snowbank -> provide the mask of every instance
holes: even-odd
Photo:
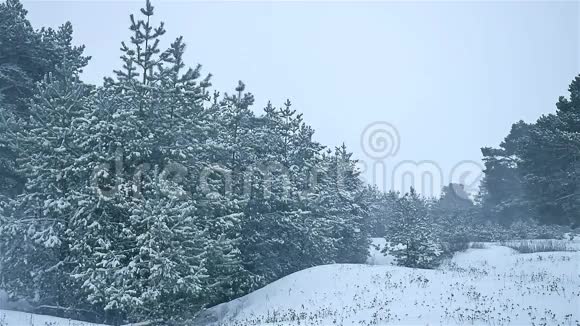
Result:
[[[436,270],[421,270],[378,264],[376,257],[370,259],[378,266],[362,265],[329,265],[316,267],[295,273],[241,298],[209,309],[199,320],[199,324],[230,325],[336,325],[436,324],[457,325],[468,324],[550,324],[565,323],[576,324],[579,319],[580,295],[580,252],[560,252],[520,254],[509,248],[491,244],[485,249],[471,249],[458,255]]]

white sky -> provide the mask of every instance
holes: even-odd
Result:
[[[408,186],[400,176],[409,173],[420,179],[421,170],[442,175],[432,186],[422,186],[425,194],[437,192],[439,185],[463,174],[452,168],[464,160],[481,161],[480,146],[496,146],[507,134],[512,123],[521,119],[530,122],[545,113],[553,112],[559,95],[567,95],[568,84],[580,71],[580,2],[496,2],[269,2],[229,2],[163,1],[153,1],[157,19],[166,22],[166,45],[178,35],[183,35],[188,47],[186,58],[191,66],[201,62],[205,71],[214,74],[213,86],[220,91],[232,91],[240,78],[257,98],[255,109],[259,112],[268,100],[279,106],[288,98],[317,132],[316,139],[326,145],[334,146],[345,142],[355,156],[367,164],[365,179],[378,178],[380,187],[400,189]],[[120,41],[129,39],[128,14],[138,12],[144,1],[37,1],[23,1],[34,27],[56,26],[68,20],[74,24],[76,42],[87,45],[86,53],[94,57],[83,75],[86,81],[100,84],[103,77],[120,67]],[[361,149],[361,135],[366,126],[377,121],[386,121],[396,128],[400,137],[399,152],[381,162],[384,173],[373,173],[369,167],[377,162]],[[470,170],[476,169],[473,164],[462,164],[460,168]],[[418,168],[412,166],[419,161],[432,161]]]

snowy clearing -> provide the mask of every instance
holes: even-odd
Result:
[[[456,256],[437,270],[423,270],[383,265],[329,265],[316,267],[295,273],[237,300],[217,306],[207,311],[200,324],[229,325],[343,325],[432,324],[458,325],[471,324],[502,325],[580,325],[580,252],[549,252],[520,254],[509,248],[489,243],[486,249],[470,249]],[[369,262],[378,263],[380,257],[373,257],[372,252]]]
[[[470,249],[459,254],[436,270],[423,270],[392,266],[393,257],[385,257],[379,252],[385,245],[384,239],[373,239],[368,265],[343,264],[318,266],[292,274],[243,297],[207,310],[196,323],[200,325],[240,326],[245,325],[366,325],[427,324],[462,325],[580,325],[580,251],[556,252],[544,252],[523,254],[495,243],[486,243],[483,249]],[[0,326],[90,326],[95,324],[66,319],[5,310],[0,310]],[[578,248],[580,242],[569,242],[571,248]]]

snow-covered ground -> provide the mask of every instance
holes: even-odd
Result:
[[[0,326],[97,326],[99,325],[90,323],[55,317],[27,313],[15,311],[3,310],[0,309]]]
[[[252,325],[398,325],[402,324],[425,325],[462,325],[469,324],[482,325],[580,325],[580,251],[521,254],[509,248],[496,244],[479,245],[484,249],[470,249],[459,254],[436,270],[423,270],[392,266],[393,257],[383,257],[380,251],[385,244],[383,239],[374,239],[368,265],[328,265],[315,267],[292,274],[246,296],[214,307],[204,313],[198,324],[205,325],[241,326]],[[89,326],[93,324],[58,318],[4,310],[0,310],[0,326]],[[578,242],[570,242],[572,246],[580,247]]]
[[[206,312],[200,324],[231,325],[371,325],[405,324],[424,325],[430,324],[457,325],[473,324],[500,325],[580,325],[580,252],[551,252],[520,254],[509,248],[489,243],[485,249],[470,249],[459,254],[436,270],[421,270],[385,265],[380,263],[390,263],[393,259],[378,257],[376,248],[371,252],[370,265],[329,265],[316,267],[295,273],[241,298],[215,307]],[[373,243],[383,246],[384,242],[378,240]]]

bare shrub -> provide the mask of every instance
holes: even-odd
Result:
[[[475,249],[484,249],[488,248],[487,244],[484,242],[471,242],[470,244],[469,242],[468,248]]]

